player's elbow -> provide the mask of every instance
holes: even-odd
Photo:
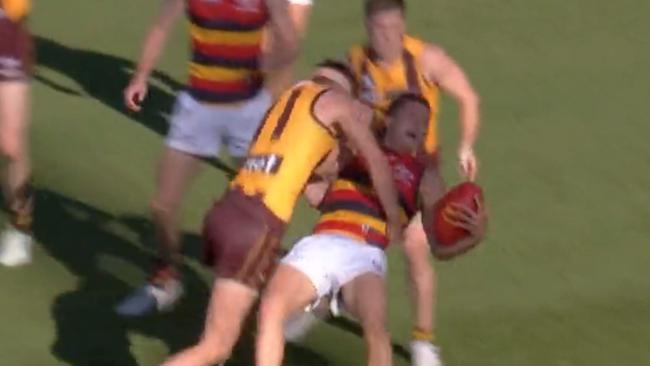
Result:
[[[474,109],[478,109],[480,105],[480,97],[476,91],[474,89],[470,88],[469,90],[465,92],[462,99],[463,99],[463,104],[467,107]]]
[[[475,110],[478,109],[481,102],[481,99],[474,89],[469,87],[458,95],[458,100],[460,104],[463,109],[471,109]]]

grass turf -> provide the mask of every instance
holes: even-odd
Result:
[[[481,94],[484,125],[478,150],[482,163],[480,181],[487,193],[492,218],[489,239],[479,250],[454,262],[436,265],[439,275],[438,339],[448,365],[649,365],[650,278],[647,269],[650,205],[650,149],[645,111],[650,53],[646,37],[650,28],[643,16],[650,8],[643,0],[495,1],[412,0],[408,19],[413,33],[441,44],[465,67]],[[188,298],[172,314],[136,320],[119,320],[111,311],[114,302],[142,280],[153,248],[151,224],[147,216],[147,200],[152,195],[154,170],[175,88],[184,80],[187,49],[183,26],[172,36],[142,115],[129,115],[122,110],[120,93],[127,81],[155,4],[124,0],[102,1],[65,0],[38,3],[31,21],[40,51],[38,73],[34,86],[33,154],[38,191],[36,263],[20,270],[0,269],[0,322],[0,358],[7,365],[151,365],[196,339],[200,331],[208,288],[207,274],[195,260],[199,251],[198,230],[204,210],[221,192],[226,181],[221,170],[209,164],[188,196],[182,220],[186,234]],[[300,72],[322,57],[341,55],[349,44],[363,39],[360,5],[349,0],[317,1],[308,39],[305,43]],[[362,340],[344,327],[328,326],[318,328],[302,347],[290,347],[288,365],[360,365],[363,359]],[[408,341],[409,316],[402,262],[394,249],[391,255],[391,328],[396,344]],[[441,127],[447,177],[454,183],[455,110],[452,102],[444,100]],[[287,244],[309,230],[314,213],[301,206],[286,240]],[[250,365],[250,337],[243,339],[230,365]],[[399,355],[396,364],[408,364]]]

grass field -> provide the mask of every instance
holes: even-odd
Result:
[[[551,366],[650,365],[650,150],[647,100],[650,81],[649,2],[644,0],[549,0],[545,1],[411,0],[409,20],[413,33],[441,44],[464,65],[482,96],[484,126],[478,150],[482,162],[480,181],[487,193],[492,218],[489,239],[479,250],[452,263],[436,264],[439,274],[438,338],[449,366]],[[121,107],[120,97],[156,2],[117,0],[60,0],[38,2],[31,20],[40,53],[37,79],[34,84],[33,154],[38,195],[35,230],[38,241],[34,265],[18,270],[0,269],[0,363],[4,365],[155,365],[170,352],[194,342],[200,331],[208,288],[208,272],[198,266],[199,241],[197,233],[204,210],[221,192],[227,179],[219,168],[207,166],[188,198],[182,221],[186,233],[188,297],[173,313],[137,320],[120,320],[111,311],[116,301],[143,280],[153,248],[147,202],[153,191],[154,170],[175,89],[185,80],[186,30],[180,25],[171,40],[142,115],[128,115]],[[318,0],[300,66],[303,73],[320,57],[341,55],[352,42],[363,40],[359,1]],[[327,324],[313,333],[302,347],[291,347],[287,365],[362,365],[363,343],[356,334]],[[391,329],[395,343],[406,344],[410,325],[403,268],[399,255],[393,251],[391,259]],[[453,104],[445,100],[441,122],[448,180],[455,182],[454,161],[456,118]],[[315,214],[302,206],[287,237],[287,244],[308,231]],[[245,337],[229,365],[250,365],[250,337]],[[396,356],[397,365],[407,365],[405,358]]]

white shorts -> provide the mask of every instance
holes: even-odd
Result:
[[[387,261],[385,252],[381,249],[342,235],[324,234],[317,234],[302,238],[282,260],[283,264],[290,265],[306,275],[310,280],[317,291],[318,299],[330,294],[335,295],[339,292],[341,287],[362,274],[371,273],[384,277],[387,270]]]
[[[242,157],[246,156],[251,141],[272,101],[269,93],[263,89],[250,100],[234,105],[225,105],[200,103],[194,99],[185,91],[178,94],[170,119],[170,127],[166,141],[168,147],[190,154],[205,157],[214,157],[219,155],[223,143],[227,146],[229,154],[234,157]]]

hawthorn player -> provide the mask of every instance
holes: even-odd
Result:
[[[217,201],[206,217],[204,229],[205,252],[208,264],[214,265],[216,274],[204,332],[199,343],[172,357],[164,366],[187,366],[210,365],[226,361],[240,333],[241,324],[256,299],[260,288],[273,270],[285,225],[290,221],[297,200],[316,168],[337,145],[339,138],[346,138],[368,162],[371,179],[387,215],[389,235],[400,235],[398,201],[387,160],[377,145],[370,129],[371,110],[361,104],[355,103],[351,95],[353,79],[344,63],[328,62],[321,65],[312,80],[300,82],[284,93],[274,107],[270,109],[258,132],[243,166],[222,198]]]
[[[0,264],[7,266],[19,266],[31,262],[31,251],[32,243],[31,228],[33,205],[33,199],[29,185],[31,170],[28,151],[29,101],[29,93],[32,63],[32,41],[25,21],[30,7],[30,0],[0,0],[0,152],[7,161],[4,166],[2,186],[6,207],[9,212],[9,223],[0,236]]]

